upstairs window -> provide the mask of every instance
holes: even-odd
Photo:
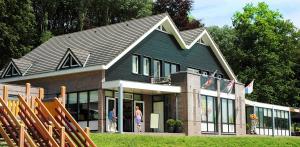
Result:
[[[136,74],[140,73],[139,72],[139,56],[135,55],[133,55],[132,58],[132,72]]]
[[[156,78],[157,77],[161,77],[161,61],[157,60],[154,60],[154,77]]]
[[[19,71],[18,73],[18,71],[14,64],[11,62],[8,67],[4,75],[2,76],[5,78],[13,77],[22,75],[20,73]]]
[[[175,73],[179,71],[179,65],[165,62],[164,65],[164,73],[166,77],[171,75],[171,74]]]
[[[143,74],[147,76],[151,75],[150,74],[150,58],[145,57],[144,59],[143,57]]]
[[[63,63],[61,67],[61,69],[64,69],[75,68],[80,66],[79,62],[75,59],[76,58],[72,56],[74,55],[68,54]]]

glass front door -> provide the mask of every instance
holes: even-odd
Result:
[[[145,118],[144,114],[145,116],[144,109],[144,102],[142,101],[136,101],[134,102],[133,113],[133,117],[134,115],[136,110],[135,109],[137,105],[142,113],[142,117],[141,130],[143,132],[145,132]],[[134,132],[138,132],[137,127],[136,120],[134,117]]]
[[[133,102],[132,100],[124,99],[123,100],[123,131],[126,132],[133,132],[133,118],[134,116],[132,112]]]
[[[137,128],[136,125],[134,115],[135,111],[135,107],[138,106],[142,112],[143,116],[143,120],[144,120],[144,102],[142,101],[134,101],[131,99],[123,99],[123,131],[126,132],[135,132]],[[117,117],[118,115],[118,99],[116,98],[106,97],[106,131],[110,132],[111,131],[115,131],[118,129],[117,122],[116,123],[116,130],[111,130],[111,126],[110,128],[111,123],[109,120],[109,115],[111,111],[115,108],[115,112]],[[145,126],[143,121],[142,123],[142,131],[146,130],[145,129],[144,130]],[[118,119],[117,120],[118,122]]]
[[[153,113],[158,114],[159,116],[158,126],[158,130],[156,131],[160,132],[164,132],[164,102],[153,102]]]
[[[109,119],[109,114],[115,107],[115,112],[117,115],[116,102],[115,98],[113,98],[107,97],[106,100],[106,131],[109,132],[116,132],[116,130],[111,130],[117,128],[115,127],[111,127],[112,124],[111,123]]]

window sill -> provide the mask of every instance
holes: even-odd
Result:
[[[221,135],[236,135],[236,133],[221,133]]]
[[[218,132],[209,132],[201,131],[201,134],[207,134],[214,135],[218,135]]]

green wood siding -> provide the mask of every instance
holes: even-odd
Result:
[[[164,65],[163,62],[175,63],[180,65],[180,71],[185,71],[189,68],[193,68],[202,70],[206,70],[212,72],[218,69],[218,73],[224,75],[224,79],[228,77],[212,51],[211,51],[210,47],[197,43],[190,49],[181,49],[179,45],[173,36],[159,31],[155,31],[147,37],[133,49],[123,57],[115,64],[106,71],[106,81],[115,80],[127,80],[134,81],[149,82],[150,78],[153,74],[153,61],[154,59],[162,61],[162,66]],[[136,74],[132,73],[132,54],[140,56],[140,74]],[[151,57],[151,67],[150,76],[143,76],[143,62],[142,57]],[[162,71],[164,71],[164,67],[162,67]]]

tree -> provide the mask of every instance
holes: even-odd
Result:
[[[141,17],[147,16],[152,14],[152,3],[148,0],[88,0],[36,0],[33,2],[33,6],[36,17],[37,24],[37,28],[39,36],[44,38],[40,39],[40,41],[44,39],[45,32],[50,31],[54,35],[65,34],[92,28],[115,23]]]
[[[237,12],[233,17],[233,24],[236,34],[236,38],[234,43],[236,47],[233,57],[235,61],[233,64],[235,71],[239,76],[239,78],[242,82],[246,83],[255,78],[255,89],[253,93],[247,96],[250,99],[263,102],[294,106],[299,106],[300,102],[296,97],[299,91],[295,86],[296,80],[293,68],[295,65],[293,58],[296,49],[299,48],[299,34],[297,34],[297,30],[291,22],[283,19],[282,15],[277,11],[270,10],[267,4],[263,3],[258,3],[258,5],[248,4],[244,7],[242,12]]]
[[[213,39],[217,44],[219,47],[221,51],[227,60],[227,61],[229,64],[230,65],[235,65],[233,64],[237,61],[238,57],[234,56],[238,54],[235,46],[234,41],[237,39],[236,36],[237,35],[235,31],[232,27],[226,25],[222,27],[214,26],[212,26],[207,28],[208,32],[212,35]],[[239,67],[236,67],[232,66],[235,72],[235,69]]]
[[[200,20],[197,20],[189,16],[189,12],[191,11],[193,1],[191,0],[158,0],[154,3],[153,10],[153,14],[158,14],[168,12],[174,22],[179,29],[180,30],[185,30],[197,28],[202,27],[205,25],[201,23]]]
[[[29,52],[32,47],[36,42],[35,37],[36,39],[35,32],[35,17],[33,13],[33,9],[32,9],[30,0],[6,0],[4,1],[0,1],[0,67],[7,63],[10,58],[17,58]]]

